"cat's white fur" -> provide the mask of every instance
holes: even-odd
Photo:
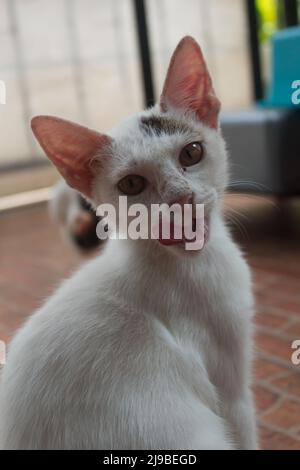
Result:
[[[194,193],[194,202],[204,203],[210,219],[210,237],[201,252],[187,253],[180,247],[164,247],[154,240],[110,240],[102,253],[64,283],[45,304],[25,324],[12,341],[2,379],[0,405],[1,448],[10,449],[251,449],[256,447],[255,417],[251,391],[252,327],[253,302],[249,270],[238,248],[232,240],[223,220],[221,204],[227,177],[227,160],[225,146],[220,132],[204,125],[178,111],[171,111],[163,114],[188,125],[188,133],[149,135],[140,129],[140,117],[152,114],[163,115],[157,106],[129,119],[112,132],[114,140],[113,154],[94,183],[93,200],[95,205],[104,202],[118,203],[116,183],[122,176],[133,172],[144,175],[151,183],[146,191],[131,201],[147,204],[173,201],[190,191]],[[184,145],[197,139],[204,142],[205,158],[183,174],[178,168],[178,154]]]

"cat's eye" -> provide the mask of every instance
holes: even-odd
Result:
[[[137,195],[141,193],[145,188],[147,184],[147,180],[143,177],[138,175],[128,175],[120,180],[117,186],[118,186],[119,190],[126,195]]]
[[[200,162],[203,157],[203,148],[201,143],[199,142],[194,142],[185,146],[181,151],[179,158],[180,163],[182,167],[188,167],[196,164]]]

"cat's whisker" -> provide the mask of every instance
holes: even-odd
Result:
[[[227,206],[227,207],[230,212],[234,212],[237,216],[242,218],[248,221],[251,219],[247,216],[247,215],[242,212],[238,210],[233,208],[234,207]],[[226,207],[225,203],[224,206]]]
[[[251,200],[255,199],[258,202],[264,202],[264,204],[272,206],[275,209],[279,211],[281,210],[280,206],[272,199],[268,196],[264,194],[259,195],[257,194],[253,194],[238,192],[228,192],[230,193],[226,193],[231,197],[234,197],[239,199],[243,198],[251,201]],[[225,200],[225,204],[229,204],[226,202]]]
[[[252,188],[261,191],[267,192],[271,192],[271,189],[267,186],[261,183],[256,182],[251,180],[243,179],[245,180],[235,180],[230,182],[228,186],[230,190],[231,187],[239,187]]]
[[[242,223],[235,215],[231,213],[226,215],[228,222],[231,223],[237,227],[242,235],[246,238],[248,239],[250,238],[248,233],[246,229]]]

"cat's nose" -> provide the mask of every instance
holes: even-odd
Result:
[[[173,201],[172,201],[171,205],[176,204],[178,204],[182,206],[183,208],[184,204],[192,204],[193,200],[193,194],[191,193],[189,193],[185,195]]]

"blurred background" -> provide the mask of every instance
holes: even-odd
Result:
[[[224,209],[227,219],[253,270],[255,294],[257,298],[255,382],[254,386],[259,418],[261,447],[271,449],[300,449],[300,367],[291,362],[291,341],[300,338],[300,145],[300,113],[290,99],[292,80],[300,80],[300,0],[51,0],[0,0],[0,82],[5,85],[5,104],[0,101],[0,338],[8,341],[21,324],[66,275],[95,252],[80,252],[64,239],[57,224],[49,217],[47,205],[59,176],[34,141],[29,125],[31,117],[38,114],[53,114],[105,132],[119,120],[151,104],[158,98],[171,54],[181,38],[187,34],[195,37],[204,51],[217,93],[222,103],[221,125],[231,154],[231,182]]]
[[[141,22],[140,9],[132,0],[12,0],[0,0],[1,13],[0,22],[1,46],[0,69],[1,79],[6,82],[7,106],[1,108],[0,120],[1,136],[0,167],[1,175],[0,194],[4,195],[44,187],[54,181],[55,175],[44,155],[35,143],[28,124],[32,116],[40,113],[58,115],[106,131],[120,119],[144,107],[145,85],[151,100],[159,94],[171,54],[178,41],[186,34],[193,35],[203,47],[224,109],[239,108],[251,103],[252,96],[247,23],[247,17],[243,0],[213,0],[209,2],[201,0],[176,1],[172,0],[147,0],[144,4],[148,27],[149,52],[142,32],[137,32],[137,21]],[[145,84],[141,70],[141,46],[144,54],[150,54],[151,77],[148,70]]]

